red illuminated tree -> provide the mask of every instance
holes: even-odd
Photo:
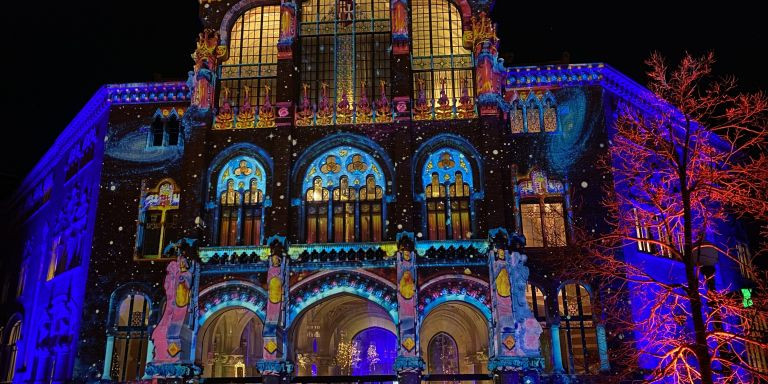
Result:
[[[712,76],[713,54],[697,57],[686,55],[676,67],[670,69],[658,53],[647,59],[650,92],[643,102],[619,103],[610,144],[610,155],[601,160],[600,168],[614,177],[603,202],[611,229],[598,237],[585,228],[576,228],[576,238],[585,246],[579,255],[568,260],[565,269],[567,277],[593,281],[598,288],[596,292],[611,338],[625,339],[610,354],[613,365],[621,367],[624,373],[636,371],[641,360],[654,366],[646,375],[653,381],[703,383],[723,383],[742,382],[748,378],[768,380],[768,368],[748,357],[748,352],[768,350],[766,335],[758,330],[767,322],[766,274],[753,265],[754,257],[747,257],[743,247],[736,247],[732,231],[734,218],[760,224],[764,236],[768,219],[768,159],[765,152],[768,139],[768,99],[764,93],[747,94],[737,93],[735,78],[716,79]],[[736,273],[752,280],[752,301],[748,303],[738,290],[737,282],[715,278],[715,268],[706,260],[714,251],[719,255],[718,276],[729,276],[723,267],[730,262]],[[631,257],[644,253],[654,254],[658,257]],[[765,251],[765,245],[753,255],[760,257]],[[642,253],[627,252],[634,248]]]

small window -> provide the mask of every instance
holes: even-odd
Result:
[[[155,112],[155,118],[150,127],[150,132],[148,146],[151,147],[178,146],[180,143],[180,138],[181,130],[179,116],[183,115],[183,109],[170,109],[160,109]]]
[[[149,325],[150,303],[142,294],[130,294],[123,299],[119,307],[115,325],[116,329],[112,351],[106,351],[111,354],[111,364],[109,374],[111,379],[120,382],[139,380],[143,377],[147,356],[149,337]]]
[[[155,119],[151,127],[152,146],[163,146],[164,140],[164,126],[163,122],[159,116],[155,118]]]
[[[177,146],[179,141],[180,128],[180,124],[178,120],[175,116],[171,116],[167,122],[166,127],[168,138],[168,146]]]
[[[174,181],[170,179],[165,179],[160,182],[155,189],[145,191],[141,202],[139,224],[137,235],[137,254],[143,258],[162,258],[163,249],[173,241],[178,240],[179,234],[178,212],[180,193]]]
[[[558,293],[558,307],[560,315],[560,326],[561,354],[567,373],[576,374],[582,374],[597,373],[600,366],[596,327],[594,321],[590,297],[588,291],[580,284],[566,284]]]
[[[566,214],[563,196],[564,188],[561,182],[554,180],[549,180],[544,172],[535,170],[530,173],[530,177],[519,182],[518,186],[521,201],[519,214],[522,232],[526,239],[526,245],[530,247],[558,247],[567,245],[566,222]]]

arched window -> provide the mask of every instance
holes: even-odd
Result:
[[[184,111],[182,108],[161,108],[156,111],[154,115],[154,119],[150,127],[147,145],[149,147],[179,146],[180,142],[180,135],[181,133],[179,117],[183,115]]]
[[[583,374],[588,373],[597,373],[600,367],[596,327],[594,322],[591,301],[588,291],[581,285],[572,283],[562,287],[558,293],[558,307],[560,315],[560,326],[561,354],[567,373]]]
[[[464,154],[448,147],[432,152],[425,163],[422,175],[425,191],[428,236],[429,240],[462,239],[470,239],[472,234],[472,227],[471,200],[473,188],[473,179],[471,167]]]
[[[258,107],[264,103],[265,97],[264,85],[268,85],[274,90],[276,86],[277,62],[277,44],[279,33],[280,9],[279,5],[271,5],[252,8],[248,10],[238,18],[232,27],[229,43],[228,58],[221,65],[220,69],[221,89],[229,90],[229,102],[232,107],[236,108],[244,104],[246,95],[245,87],[249,88],[249,101],[252,107]],[[219,106],[224,102],[224,97],[219,97]]]
[[[161,258],[163,250],[170,243],[179,239],[179,213],[180,191],[173,179],[164,179],[153,189],[142,188],[143,192],[140,205],[139,224],[137,234],[137,256],[143,258]]]
[[[456,342],[453,337],[444,332],[439,332],[429,341],[428,348],[429,363],[428,370],[430,374],[460,374],[458,354],[458,350]]]
[[[526,245],[530,247],[550,247],[565,246],[567,242],[565,222],[565,210],[563,197],[564,193],[564,186],[560,181],[548,179],[546,173],[538,170],[533,170],[526,179],[521,180],[518,184],[518,188],[520,196],[520,222],[522,226],[522,232],[526,239]]]
[[[527,103],[526,113],[527,131],[529,133],[536,133],[541,132],[541,107],[540,102],[534,92],[530,92],[526,101]]]
[[[370,101],[381,80],[386,83],[386,93],[389,94],[391,37],[390,22],[390,0],[308,0],[302,3],[302,14],[300,24],[301,52],[301,62],[300,67],[301,81],[309,86],[310,101],[320,106],[323,91],[330,103],[346,101],[352,105],[360,100],[364,92]]]
[[[119,382],[139,380],[143,377],[147,356],[149,336],[149,325],[150,303],[143,294],[131,293],[122,299],[117,310],[117,316],[115,317],[112,350],[106,352],[111,354],[109,370],[109,378]]]
[[[166,127],[168,138],[167,142],[169,146],[174,146],[178,145],[179,141],[180,129],[180,123],[176,116],[170,116],[167,122]]]
[[[468,85],[468,92],[470,97],[474,97],[473,62],[472,53],[463,47],[462,19],[458,8],[447,0],[413,0],[411,7],[412,11],[413,47],[412,64],[414,79],[414,98],[418,98],[422,81],[427,100],[436,100],[440,98],[441,86],[441,80],[445,79],[446,94],[449,100],[458,100],[461,96],[463,79]]]
[[[17,358],[18,348],[17,344],[21,336],[21,321],[16,321],[11,327],[10,331],[8,335],[8,340],[6,348],[8,352],[7,367],[7,371],[3,377],[5,378],[5,382],[13,382],[15,371],[16,362]],[[2,335],[1,331],[0,335]]]
[[[558,124],[557,119],[557,109],[555,100],[553,95],[549,92],[544,96],[543,111],[543,123],[545,132],[553,132],[557,131]]]
[[[163,146],[164,140],[164,131],[163,122],[160,116],[156,116],[151,126],[151,138],[152,146]]]
[[[540,335],[541,353],[544,358],[545,356],[545,372],[552,372],[552,353],[551,336],[547,320],[547,312],[546,297],[540,288],[532,284],[528,284],[526,287],[526,299],[530,308],[531,308],[533,315],[540,324],[543,330],[542,334]]]
[[[381,168],[371,156],[352,147],[344,146],[327,151],[313,161],[304,179],[305,226],[306,243],[343,242],[377,242],[382,240],[384,211],[383,201],[385,181]]]
[[[216,194],[218,202],[218,238],[220,246],[247,245],[257,245],[262,243],[264,206],[266,182],[266,174],[261,163],[252,157],[244,156],[238,156],[229,160],[220,171],[217,180]]]
[[[525,123],[523,113],[523,108],[522,103],[519,99],[515,99],[511,104],[509,113],[510,115],[510,124],[512,133],[523,133],[525,130]]]

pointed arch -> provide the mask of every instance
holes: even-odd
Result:
[[[230,280],[209,286],[201,290],[199,294],[198,305],[198,326],[203,326],[207,320],[218,312],[229,307],[241,307],[247,309],[255,314],[264,323],[266,315],[266,305],[267,295],[264,289],[250,282],[241,280]]]
[[[455,301],[462,302],[476,308],[490,322],[492,318],[490,306],[490,294],[488,282],[475,277],[455,274],[449,274],[434,278],[424,283],[421,287],[419,293],[419,315],[421,323],[432,310],[441,304],[448,302]]]
[[[243,245],[260,245],[264,239],[264,227],[265,208],[271,206],[270,192],[273,168],[271,158],[261,148],[249,143],[239,143],[225,149],[214,158],[208,170],[207,198],[213,238],[222,246]]]
[[[330,271],[314,275],[291,289],[286,328],[289,328],[294,320],[300,317],[303,312],[314,305],[325,299],[342,294],[349,294],[369,301],[379,306],[387,312],[394,323],[398,324],[396,289],[394,284],[369,272],[363,271]]]
[[[150,329],[156,323],[157,315],[157,306],[153,306],[151,295],[152,289],[146,283],[130,282],[119,287],[110,295],[109,311],[107,323],[107,341],[102,378],[109,380],[123,381],[138,380],[144,375],[145,366],[151,355]]]
[[[385,235],[386,205],[393,194],[392,187],[393,174],[391,163],[383,151],[373,142],[356,135],[343,134],[330,136],[307,149],[302,155],[294,168],[292,176],[295,185],[300,187],[294,201],[294,206],[300,206],[300,231],[306,243],[347,242],[375,242],[382,241]]]

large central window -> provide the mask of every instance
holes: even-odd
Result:
[[[308,0],[303,3],[300,27],[301,45],[301,81],[309,86],[309,97],[313,103],[318,104],[324,92],[330,103],[343,101],[345,95],[348,103],[358,103],[364,91],[368,100],[373,100],[374,90],[379,93],[380,81],[385,81],[387,94],[389,93],[391,40],[390,23],[390,0]]]
[[[343,146],[328,151],[316,158],[310,166],[304,179],[305,229],[305,238],[307,243],[344,242],[377,242],[383,239],[383,198],[385,185],[385,178],[378,163],[369,155],[351,147]]]

